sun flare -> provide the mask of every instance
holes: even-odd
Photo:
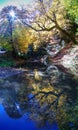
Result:
[[[15,16],[15,13],[12,9],[9,13],[12,18],[16,17]]]

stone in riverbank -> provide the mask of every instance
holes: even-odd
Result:
[[[60,64],[65,67],[65,68],[69,70],[69,72],[70,72],[75,75],[78,76],[78,45],[74,45],[76,46],[71,46],[73,47],[66,51],[68,52],[59,60],[59,64]],[[58,64],[58,59],[57,62]]]

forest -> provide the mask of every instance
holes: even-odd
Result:
[[[56,54],[64,48],[69,45],[71,48],[71,43],[77,45],[78,39],[78,13],[77,5],[78,5],[77,1],[73,1],[69,0],[65,2],[65,0],[56,0],[50,1],[52,0],[46,0],[46,2],[45,2],[42,0],[36,0],[38,1],[34,1],[34,7],[23,7],[23,6],[19,8],[11,5],[3,8],[0,12],[0,46],[1,50],[7,51],[8,54],[10,52],[12,57],[18,57],[23,58],[27,60],[27,57],[29,60],[29,57],[33,60],[38,57],[40,57],[37,59],[41,59],[44,55],[47,55],[47,51],[50,51],[52,48],[53,47],[47,47],[50,43],[55,46],[54,51],[54,55],[53,53],[51,57],[55,57]],[[0,66],[2,65],[6,66],[7,63],[2,62],[1,64],[0,62]],[[48,48],[49,48],[51,49],[49,50]]]
[[[5,111],[11,118],[15,119],[23,117],[23,116],[27,112],[30,119],[36,121],[38,128],[41,128],[47,124],[47,121],[50,125],[55,123],[60,127],[56,130],[78,130],[78,0],[35,0],[31,3],[33,4],[17,6],[13,5],[4,6],[0,11],[0,89],[1,95],[0,99]],[[35,127],[34,130],[38,130]],[[25,130],[24,128],[20,130]],[[55,130],[57,129],[52,129]]]

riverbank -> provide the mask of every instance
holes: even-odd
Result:
[[[51,64],[55,65],[59,67],[65,71],[65,72],[73,74],[77,76],[78,76],[78,45],[72,45],[72,43],[71,43],[68,45],[59,52],[55,57],[51,57],[50,55],[50,58]],[[16,59],[12,59],[12,61],[9,61],[11,62],[13,61],[14,63],[14,65],[9,67],[10,66],[1,66],[0,69],[0,78],[7,78],[7,77],[15,75],[23,72],[25,71],[27,71],[22,68],[19,67],[26,66],[27,66],[27,65],[31,67],[32,69],[35,65],[35,64],[39,67],[41,67],[41,65],[44,65],[44,63],[41,64],[39,60],[38,61],[36,60],[37,63],[34,62],[36,61],[29,60],[29,61],[28,63],[25,59],[21,59],[20,58]],[[8,62],[6,58],[7,64]],[[3,63],[4,65],[4,60]],[[40,65],[38,64],[40,63]]]
[[[78,76],[78,45],[74,45],[69,48],[68,49],[66,48],[62,50],[61,51],[57,56],[52,59],[52,63],[56,64],[54,65],[59,65],[60,67],[60,65],[64,67],[68,72],[73,74],[77,76]]]

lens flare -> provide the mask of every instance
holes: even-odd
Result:
[[[12,9],[9,13],[12,18],[16,17],[15,16],[15,14],[13,10]]]

